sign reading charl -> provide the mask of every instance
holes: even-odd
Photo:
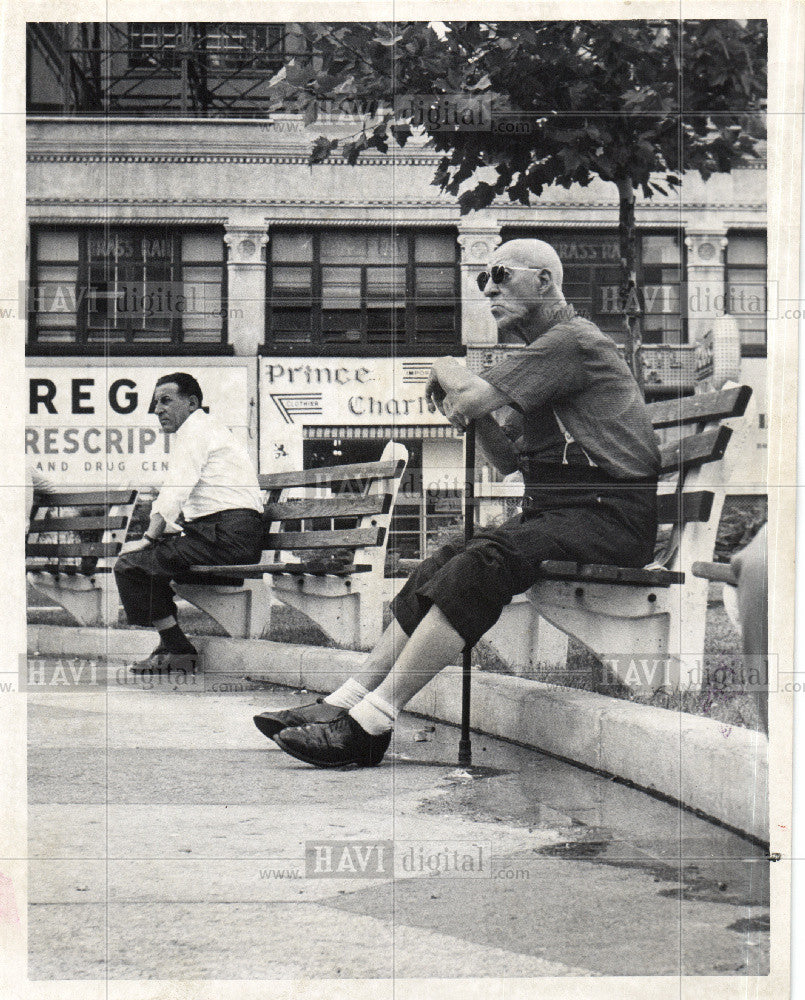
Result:
[[[198,379],[204,398],[202,404],[231,428],[239,440],[253,453],[255,444],[249,432],[249,373],[246,366],[198,366],[179,359],[157,359],[141,365],[85,362],[69,359],[62,365],[50,360],[28,362],[28,413],[25,444],[26,462],[59,485],[110,485],[159,486],[169,466],[171,436],[163,434],[156,418],[149,410],[157,378],[175,371],[186,371]]]
[[[301,463],[305,426],[389,426],[390,433],[394,425],[446,425],[445,419],[440,413],[430,414],[424,396],[424,390],[433,360],[425,358],[261,358],[259,373],[261,440],[261,470],[296,467]]]

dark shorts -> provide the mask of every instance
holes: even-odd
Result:
[[[180,580],[192,565],[245,564],[258,562],[262,551],[262,516],[254,510],[237,509],[224,511],[185,523],[182,532],[164,535],[154,544],[142,550],[120,556],[114,569],[119,592],[129,624],[146,626],[177,613],[170,580]],[[216,582],[210,577],[207,582]]]
[[[497,622],[503,609],[515,595],[524,592],[539,579],[539,565],[544,560],[563,560],[640,567],[652,562],[657,528],[656,484],[615,485],[602,483],[552,487],[531,491],[522,514],[497,527],[479,530],[468,544],[459,535],[418,566],[391,605],[394,616],[409,637],[432,605],[436,605],[467,644],[472,645]]]

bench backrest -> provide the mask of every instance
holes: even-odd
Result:
[[[77,488],[36,493],[26,540],[26,562],[28,570],[91,575],[100,572],[110,572],[124,542],[137,497],[137,489],[119,488],[105,490]]]
[[[276,562],[288,562],[289,556],[307,562],[316,557],[323,565],[356,562],[376,568],[382,573],[391,515],[407,462],[407,449],[395,442],[389,442],[378,461],[262,475],[258,477],[260,486],[266,493],[264,513],[264,555],[272,554]]]
[[[680,569],[680,554],[685,553],[685,563],[698,559],[710,558],[723,500],[723,491],[718,499],[714,489],[697,489],[709,479],[709,484],[719,481],[718,466],[725,454],[734,430],[724,422],[745,415],[752,391],[750,386],[736,386],[727,389],[686,397],[655,402],[648,405],[653,425],[657,431],[676,431],[675,440],[661,446],[662,475],[658,504],[660,526],[671,526],[670,534],[656,560],[670,569]],[[706,554],[700,551],[708,546],[711,550]],[[710,475],[704,476],[705,467],[709,467]],[[707,523],[708,531],[700,530]]]

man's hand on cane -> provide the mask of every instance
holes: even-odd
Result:
[[[468,422],[467,418],[457,410],[448,393],[440,383],[435,365],[431,370],[425,392],[425,396],[429,410],[432,414],[438,409],[459,432],[463,434],[466,430]]]

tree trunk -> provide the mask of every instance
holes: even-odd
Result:
[[[642,293],[637,284],[636,261],[636,247],[637,237],[635,219],[635,192],[630,178],[623,178],[618,181],[619,201],[619,243],[621,267],[620,299],[624,320],[626,355],[626,361],[642,392],[645,396],[642,357]]]

